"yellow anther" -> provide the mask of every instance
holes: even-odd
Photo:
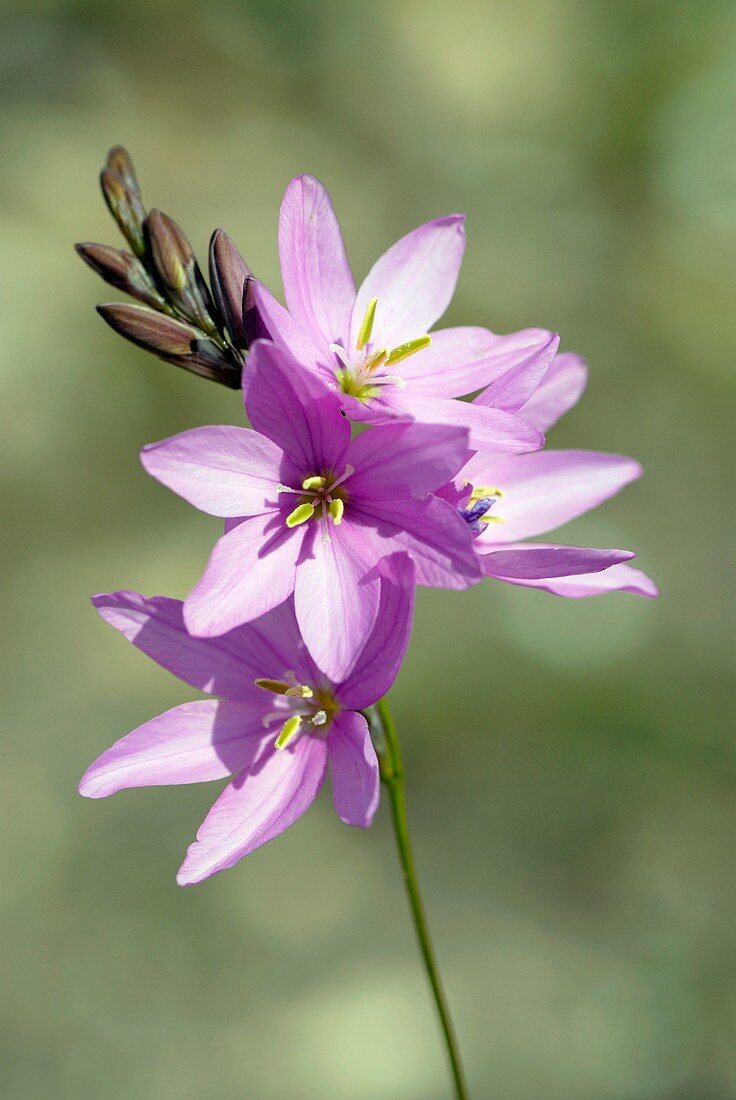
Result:
[[[298,732],[301,724],[301,717],[298,715],[294,715],[284,723],[278,736],[274,744],[275,748],[280,750],[285,748],[288,744]]]
[[[470,499],[470,502],[474,502],[483,498],[492,497],[503,498],[505,495],[504,491],[499,488],[491,486],[474,486]]]
[[[305,491],[312,490],[320,490],[325,488],[328,480],[322,476],[312,476],[305,479],[302,483],[302,487]]]
[[[377,298],[373,297],[369,302],[364,315],[358,334],[356,346],[358,350],[362,350],[366,345],[370,339],[373,327],[375,317],[377,302]]]
[[[389,352],[386,361],[386,365],[392,365],[431,345],[431,337],[427,334],[399,345]]]
[[[338,498],[334,498],[329,505],[329,511],[334,525],[339,525],[342,521],[344,510],[344,502]]]
[[[271,693],[285,695],[289,693],[290,685],[286,682],[264,678],[259,678],[255,680],[255,685]]]
[[[376,370],[386,362],[388,354],[387,349],[384,348],[372,353],[371,355],[367,357],[362,368],[366,371],[372,372]]]
[[[501,516],[491,514],[487,514],[479,518],[480,522],[488,524],[494,523],[496,524],[508,522],[506,518]]]
[[[304,523],[311,519],[315,510],[314,505],[310,503],[305,503],[298,506],[287,516],[286,521],[287,527],[292,528]]]
[[[314,694],[312,689],[306,685],[296,685],[288,687],[285,693],[288,697],[305,698],[311,698]]]

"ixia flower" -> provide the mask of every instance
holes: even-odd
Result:
[[[338,397],[276,345],[260,340],[254,346],[244,379],[245,406],[254,431],[233,426],[199,427],[144,448],[141,461],[149,473],[201,510],[231,520],[213,551],[203,575],[183,604],[187,628],[198,636],[215,636],[260,616],[294,594],[296,616],[306,644],[324,672],[338,680],[353,660],[378,613],[379,595],[373,567],[388,554],[408,550],[415,564],[418,584],[461,589],[478,582],[482,576],[466,524],[448,503],[428,494],[457,474],[467,456],[467,431],[461,428],[405,423],[373,428],[351,439],[350,424],[342,414]]]
[[[453,482],[441,490],[439,495],[454,503],[475,537],[475,546],[484,574],[517,585],[543,589],[556,595],[577,598],[618,590],[649,597],[658,595],[657,587],[646,574],[624,563],[636,555],[626,550],[585,548],[549,543],[528,543],[521,541],[556,528],[602,503],[642,474],[641,465],[626,456],[574,450],[546,450],[534,454],[497,456],[475,453]],[[524,415],[546,432],[579,399],[587,381],[587,369],[581,357],[568,353],[558,356],[524,408]]]
[[[398,241],[376,263],[356,293],[341,233],[328,192],[318,180],[305,174],[291,181],[282,203],[279,228],[279,251],[287,311],[260,285],[254,292],[262,320],[273,338],[340,394],[343,407],[351,419],[377,423],[398,419],[467,426],[472,448],[508,452],[536,450],[544,441],[538,430],[506,408],[489,403],[474,406],[451,399],[482,389],[513,367],[523,366],[538,381],[554,357],[559,339],[547,330],[528,329],[503,337],[479,327],[457,327],[428,333],[452,299],[465,246],[463,215],[452,215],[424,224]]]
[[[292,598],[257,621],[214,639],[194,638],[185,630],[181,601],[123,591],[92,599],[102,617],[157,663],[204,692],[223,697],[182,704],[149,721],[118,741],[90,766],[80,782],[80,794],[97,799],[131,787],[192,783],[234,777],[212,806],[176,878],[181,885],[194,884],[227,867],[281,833],[307,810],[320,790],[329,762],[335,811],[347,825],[369,827],[379,802],[379,767],[366,720],[360,712],[383,696],[393,684],[408,642],[413,604],[413,567],[406,553],[386,557],[377,571],[380,594],[379,614],[346,676],[337,683],[325,675],[310,654],[298,629]]]

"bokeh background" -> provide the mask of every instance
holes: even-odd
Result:
[[[204,787],[128,792],[97,804],[77,797],[76,780],[91,759],[125,731],[193,694],[98,621],[89,594],[122,586],[183,596],[196,578],[219,527],[146,477],[136,461],[141,444],[200,423],[241,420],[237,395],[176,371],[117,339],[92,312],[95,301],[117,299],[73,255],[75,239],[119,243],[95,179],[110,144],[129,146],[148,202],[180,220],[203,258],[211,229],[226,226],[261,277],[278,287],[275,236],[279,198],[290,176],[309,169],[331,187],[358,278],[389,243],[424,220],[456,209],[468,212],[468,255],[448,321],[508,330],[544,324],[589,359],[592,380],[582,404],[552,433],[551,444],[634,453],[646,465],[646,478],[561,534],[575,543],[634,547],[663,590],[656,603],[623,594],[576,602],[492,583],[463,595],[422,591],[407,664],[392,695],[408,762],[411,816],[429,910],[475,1096],[522,1100],[727,1100],[736,1096],[736,755],[728,673],[733,653],[729,505],[733,498],[733,305],[736,282],[736,7],[728,0],[495,0],[168,2],[5,2],[0,57],[2,628],[2,922],[0,926],[2,1096],[174,1100],[443,1100],[448,1094],[443,1060],[412,937],[384,809],[368,834],[341,827],[325,798],[296,828],[231,871],[187,892],[175,887],[174,872],[216,790]]]

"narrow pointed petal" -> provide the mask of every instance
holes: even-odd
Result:
[[[398,371],[416,393],[422,392],[431,396],[448,398],[464,396],[487,386],[516,366],[543,352],[554,334],[545,329],[528,329],[507,335],[498,335],[481,327],[455,327],[431,332],[431,345],[403,363]]]
[[[345,824],[367,829],[371,824],[380,800],[380,778],[378,761],[366,720],[360,713],[344,712],[335,719],[328,738],[329,759],[332,774],[333,800],[335,811]]]
[[[293,359],[288,352],[267,341],[258,341],[253,347],[244,376],[243,389],[247,413],[253,427],[281,447],[302,473],[302,478],[332,469],[341,472],[351,433],[350,424],[340,411],[340,402],[336,394],[328,389],[321,379]]]
[[[427,332],[443,314],[453,296],[465,247],[464,220],[463,215],[451,215],[422,225],[396,242],[374,265],[358,292],[351,318],[350,346],[355,346],[359,330],[369,302],[375,296],[378,300],[373,336],[375,346],[392,348]]]
[[[314,800],[323,782],[327,765],[327,745],[325,739],[302,735],[281,751],[273,750],[229,784],[214,804],[198,832],[196,841],[191,845],[177,877],[179,885],[191,885],[233,865],[246,855],[281,834],[307,810]]]
[[[184,619],[187,629],[197,637],[219,636],[266,613],[287,599],[294,589],[296,563],[303,536],[300,529],[288,530],[282,522],[279,513],[248,518],[219,539],[215,545],[203,574],[184,602]]]
[[[542,431],[546,432],[570,409],[576,404],[585,389],[588,373],[585,360],[573,353],[564,353],[557,356],[537,389],[523,407],[522,415]]]
[[[617,493],[627,484],[641,475],[642,471],[638,462],[624,456],[596,452],[555,450],[499,458],[479,454],[473,457],[461,473],[463,478],[475,484],[488,484],[500,487],[505,495],[493,512],[505,520],[503,524],[490,524],[479,538],[479,544],[513,542],[551,530],[588,511]]]
[[[492,407],[511,413],[516,413],[524,406],[537,389],[551,366],[559,345],[559,334],[553,334],[543,348],[534,352],[525,360],[513,367],[494,382],[475,398],[473,404]]]
[[[402,423],[383,426],[363,433],[351,442],[347,457],[356,470],[349,483],[350,495],[356,499],[396,499],[410,497],[420,499],[456,475],[463,465],[468,453],[468,431],[463,427],[410,423]]]
[[[293,179],[287,188],[281,207],[279,223],[279,251],[282,281],[288,310],[303,326],[315,332],[327,343],[344,342],[347,336],[351,309],[355,300],[355,287],[340,229],[329,194],[323,185],[311,175],[306,174]]]
[[[280,482],[283,456],[278,447],[268,439],[252,430],[228,425],[221,425],[191,429],[164,440],[145,446],[141,453],[141,461],[147,472],[200,510],[219,517],[261,514],[274,509],[278,502],[277,486]]]
[[[540,545],[528,544],[508,547],[503,546],[482,556],[482,565],[485,575],[507,580],[543,580],[551,578],[595,573],[636,557],[631,551],[584,548],[562,545]]]
[[[657,586],[646,573],[627,564],[617,564],[599,572],[536,580],[515,578],[503,578],[509,583],[519,586],[539,589],[561,597],[570,598],[586,598],[617,591],[630,593],[648,598],[655,598],[660,594]]]
[[[254,280],[248,287],[251,295],[251,307],[256,310],[263,326],[267,329],[273,342],[284,348],[303,366],[318,370],[323,361],[330,364],[334,358],[327,344],[321,341],[318,333],[312,331],[290,314],[261,282]]]
[[[239,771],[253,763],[268,740],[261,719],[264,710],[232,701],[200,700],[178,706],[145,723],[118,741],[88,768],[79,785],[79,792],[86,797],[102,798],[126,788],[156,785],[185,784],[219,779]]]
[[[382,560],[378,567],[380,578],[380,602],[373,627],[345,680],[337,690],[340,703],[350,710],[361,710],[373,704],[390,689],[398,673],[410,636],[415,594],[416,572],[411,558],[405,553],[395,553]]]
[[[352,667],[375,621],[379,605],[380,589],[377,575],[366,576],[376,563],[373,547],[359,526],[347,521],[336,527],[330,523],[330,541],[323,541],[321,524],[313,523],[304,542],[296,574],[295,591],[296,617],[306,645],[317,666],[332,682],[340,682]]]
[[[467,428],[469,435],[469,449],[505,453],[517,453],[537,450],[544,445],[544,437],[535,427],[519,416],[493,408],[488,408],[458,400],[430,397],[424,394],[416,395],[407,388],[393,398],[393,405],[402,408],[417,421],[426,424],[448,425]]]

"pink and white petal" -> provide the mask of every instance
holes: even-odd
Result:
[[[264,709],[223,700],[201,700],[180,705],[145,723],[118,741],[98,758],[86,771],[79,785],[80,794],[92,798],[105,797],[127,788],[157,785],[185,784],[220,779],[251,765],[259,756],[267,736],[262,724]]]
[[[197,833],[197,839],[190,847],[177,876],[179,885],[191,885],[233,865],[246,855],[281,834],[307,810],[320,790],[326,772],[328,756],[326,741],[322,738],[302,736],[282,750],[271,749],[227,786],[214,804]]]
[[[464,216],[457,214],[434,220],[419,227],[399,240],[375,263],[358,291],[351,319],[350,346],[354,347],[368,303],[374,297],[378,298],[373,334],[373,346],[392,348],[408,340],[426,334],[445,311],[454,293],[465,247]]]
[[[522,408],[537,389],[550,368],[559,345],[559,334],[553,334],[544,347],[534,352],[525,360],[510,369],[496,380],[474,399],[474,404],[493,407],[511,413],[516,413]]]
[[[348,333],[351,310],[355,300],[355,287],[338,221],[329,194],[324,186],[310,174],[304,174],[290,181],[282,202],[279,223],[279,251],[282,281],[288,310],[302,325],[327,344],[344,343]]]
[[[371,826],[380,798],[380,777],[378,761],[366,720],[361,714],[349,711],[339,714],[333,723],[327,740],[332,778],[334,808],[341,820],[348,825],[364,828]]]
[[[595,452],[568,450],[551,450],[532,454],[506,456],[501,460],[480,454],[473,457],[461,472],[462,477],[477,485],[491,484],[503,490],[504,496],[492,513],[503,518],[503,524],[489,524],[479,538],[480,545],[513,542],[551,530],[588,511],[617,493],[627,484],[642,474],[640,464],[625,456]]]
[[[542,352],[554,335],[546,329],[528,329],[507,335],[498,335],[481,327],[457,327],[431,332],[431,345],[397,365],[396,372],[407,381],[413,392],[422,392],[431,396],[448,398],[466,395],[487,386],[519,364]]]
[[[366,577],[377,561],[372,546],[360,526],[346,520],[338,526],[330,525],[330,540],[324,541],[321,524],[312,523],[297,565],[295,588],[295,608],[297,620],[306,646],[318,668],[333,682],[339,683],[352,667],[374,623],[378,609],[380,593],[378,576]]]
[[[514,453],[532,451],[543,447],[544,437],[535,427],[519,416],[493,408],[489,408],[458,400],[431,397],[424,394],[414,394],[408,386],[394,397],[394,405],[402,408],[417,421],[425,424],[446,425],[468,428],[469,436],[469,447],[473,450],[491,451],[495,453]]]
[[[184,621],[189,632],[198,637],[211,637],[224,634],[236,627],[257,618],[286,600],[293,590],[297,560],[303,537],[303,529],[286,529],[278,512],[262,516],[250,517],[219,539],[215,545],[203,574],[184,602]]]
[[[286,310],[263,284],[256,280],[253,284],[253,303],[269,333],[271,341],[284,348],[305,368],[320,369],[320,365],[330,353],[324,344],[309,329],[304,326]]]
[[[345,680],[336,688],[340,704],[350,710],[361,710],[373,704],[389,690],[398,673],[410,636],[415,594],[416,572],[408,553],[395,553],[383,559],[378,566],[380,578],[380,601],[374,625]]]
[[[600,572],[541,580],[505,579],[515,585],[543,590],[555,595],[567,598],[583,598],[596,596],[616,591],[632,593],[647,598],[656,598],[660,593],[655,583],[642,571],[625,564],[617,564]]]
[[[474,549],[471,532],[454,507],[438,497],[429,496],[424,501],[376,501],[370,511],[363,506],[351,508],[351,515],[366,524],[365,531],[373,543],[375,556],[380,558],[396,552],[407,551],[415,566],[417,583],[424,586],[458,589],[463,589],[477,583],[482,576],[478,557]]]
[[[293,462],[304,477],[342,466],[350,439],[350,424],[342,414],[339,398],[319,376],[306,369],[286,351],[267,341],[257,341],[250,353],[243,383],[244,398],[248,416],[254,428],[275,442]]]
[[[558,354],[537,389],[522,408],[522,415],[544,433],[557,422],[559,418],[576,404],[583,392],[587,383],[587,366],[583,358],[573,353]]]
[[[280,481],[283,458],[281,450],[268,439],[254,431],[230,425],[220,425],[192,429],[144,447],[141,452],[141,462],[148,473],[200,510],[219,517],[260,514],[274,507],[278,497],[276,487]]]
[[[490,551],[481,557],[484,574],[506,580],[545,580],[550,578],[595,573],[634,558],[635,554],[626,550],[583,548],[563,545],[541,544],[529,544],[519,546],[503,547]]]
[[[420,499],[456,475],[462,466],[468,453],[468,433],[465,427],[414,423],[409,422],[383,426],[364,432],[351,442],[347,457],[355,471],[348,483],[351,498],[356,500],[414,498]]]

